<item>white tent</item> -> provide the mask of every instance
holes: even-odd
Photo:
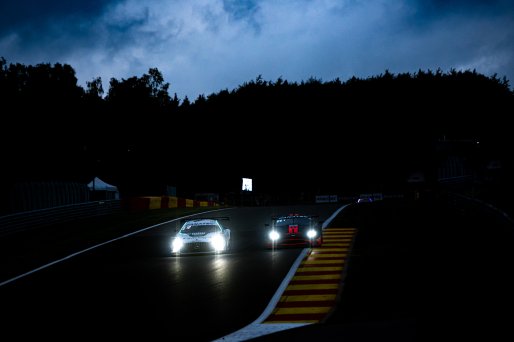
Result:
[[[118,188],[115,186],[107,183],[97,177],[96,177],[87,185],[90,190],[96,193],[102,193],[105,195],[104,199],[119,199],[119,195]],[[95,196],[93,197],[97,197],[99,196]]]

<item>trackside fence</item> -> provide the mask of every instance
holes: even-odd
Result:
[[[91,217],[116,213],[121,211],[121,204],[120,200],[106,200],[102,201],[89,202],[78,204],[67,205],[43,209],[28,211],[2,216],[0,216],[0,235],[4,235],[12,232],[19,231],[60,223]]]

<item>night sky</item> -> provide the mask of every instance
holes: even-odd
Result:
[[[158,68],[170,84],[170,94],[176,93],[181,100],[186,96],[193,101],[200,94],[208,95],[223,89],[231,90],[260,75],[267,80],[285,79],[298,82],[312,77],[326,81],[378,75],[386,70],[395,73],[442,69],[474,70],[488,76],[496,74],[501,78],[514,79],[514,2],[510,0],[313,0],[248,0],[90,0],[86,1],[40,0],[18,0],[0,2],[0,54],[10,63],[34,64],[43,63],[68,63],[75,69],[79,84],[83,86],[95,77],[101,77],[107,90],[110,78],[123,79],[144,74],[151,68]]]

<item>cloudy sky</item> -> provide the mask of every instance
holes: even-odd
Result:
[[[0,2],[0,54],[10,63],[34,64],[43,63],[68,63],[75,69],[80,85],[100,76],[107,91],[110,78],[120,79],[143,75],[150,68],[158,68],[170,84],[170,94],[176,93],[181,100],[187,95],[192,101],[200,94],[208,95],[223,89],[231,90],[261,75],[263,79],[273,81],[281,77],[286,80],[299,82],[313,77],[325,81],[378,75],[386,70],[395,73],[425,70],[475,69],[486,75],[505,76],[514,86],[514,1],[508,0],[92,0],[85,1],[52,0],[18,0]]]

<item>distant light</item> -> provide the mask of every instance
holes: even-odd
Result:
[[[245,191],[252,191],[252,179],[248,178],[242,178],[242,190]]]
[[[476,141],[476,144],[480,144],[480,141]]]

